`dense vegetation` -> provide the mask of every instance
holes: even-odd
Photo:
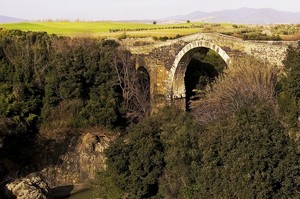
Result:
[[[283,119],[288,129],[290,134],[294,134],[298,139],[300,135],[299,135],[300,109],[300,44],[296,47],[290,47],[287,51],[287,56],[284,62],[285,67],[287,75],[283,77],[278,87],[279,93],[278,97],[279,107],[281,112],[283,116]]]
[[[70,132],[82,129],[99,127],[117,130],[123,128],[130,122],[136,122],[149,113],[149,84],[140,71],[136,72],[129,52],[120,48],[117,42],[110,40],[99,40],[91,38],[76,38],[60,37],[43,33],[1,30],[0,35],[0,140],[1,144],[0,163],[0,178],[9,173],[1,166],[10,167],[11,172],[21,173],[22,168],[35,162],[30,162],[34,152],[32,148],[37,144],[41,143],[41,139],[58,139]],[[19,167],[11,167],[9,162],[20,162]]]
[[[300,53],[299,48],[289,48],[287,57],[284,62],[287,69],[285,78],[279,78],[277,70],[268,63],[256,60],[252,57],[236,61],[233,66],[225,70],[224,75],[215,82],[213,88],[208,88],[205,98],[199,101],[198,107],[190,113],[185,113],[172,107],[168,107],[156,114],[143,120],[138,124],[128,129],[128,134],[121,137],[107,150],[107,171],[100,172],[96,187],[99,195],[104,198],[250,198],[298,198],[300,186],[299,150],[296,137],[291,135],[291,131],[299,137],[299,123],[298,119],[299,101],[297,94],[299,88],[299,61]]]
[[[98,179],[95,183],[97,194],[103,198],[299,198],[300,186],[299,150],[300,72],[300,46],[289,48],[284,64],[286,68],[284,77],[280,76],[277,70],[268,63],[256,60],[252,57],[238,60],[229,68],[223,70],[224,74],[213,82],[208,80],[204,85],[214,83],[214,86],[205,88],[205,95],[191,112],[184,112],[173,107],[167,107],[155,114],[149,116],[149,77],[144,69],[135,70],[131,55],[126,49],[122,49],[116,41],[87,38],[70,38],[42,33],[0,30],[0,39],[0,179],[7,174],[1,167],[14,154],[15,158],[26,160],[21,166],[30,164],[30,153],[22,157],[27,152],[20,144],[16,149],[12,143],[19,139],[36,145],[41,139],[55,139],[66,135],[70,130],[94,127],[103,127],[121,132],[105,153],[107,158],[107,170],[99,173]],[[210,63],[211,73],[220,72],[221,68],[211,68],[215,64],[222,66],[222,63],[212,61],[213,55],[202,61]],[[204,86],[198,81],[194,86],[199,87]],[[203,71],[198,71],[201,77]]]
[[[120,89],[125,86],[124,81],[125,75],[121,69],[124,64],[128,64],[128,67],[132,67],[129,63],[125,63],[121,56],[125,56],[126,51],[118,49],[118,44],[114,41],[104,41],[93,39],[73,39],[48,35],[45,33],[26,33],[19,31],[2,31],[0,36],[1,80],[1,102],[0,115],[7,120],[15,122],[16,127],[22,131],[31,130],[41,126],[44,129],[51,128],[51,130],[59,128],[76,127],[85,127],[101,125],[109,127],[118,126],[124,118],[127,106],[123,102],[125,100]],[[133,67],[131,69],[131,81],[137,81],[133,78],[134,72]]]
[[[284,133],[284,129],[272,107],[254,100],[251,104],[246,105],[229,117],[222,118],[204,127],[198,126],[194,118],[187,114],[172,109],[148,118],[130,130],[126,141],[118,140],[107,152],[107,172],[100,172],[98,186],[99,196],[105,198],[120,198],[124,196],[131,198],[285,198],[298,197],[299,183],[299,158],[297,154],[295,142]]]

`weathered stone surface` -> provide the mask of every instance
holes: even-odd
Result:
[[[26,199],[44,199],[51,198],[50,188],[46,182],[42,179],[40,175],[34,174],[33,174],[21,179],[19,179],[6,185],[5,189],[5,194],[7,198]]]

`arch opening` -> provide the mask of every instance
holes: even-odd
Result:
[[[142,66],[141,66],[137,68],[137,82],[141,96],[143,96],[142,102],[143,101],[145,107],[148,106],[150,107],[150,76],[146,68]]]
[[[150,76],[146,68],[142,66],[141,66],[137,68],[137,73],[136,83],[138,88],[136,92],[138,92],[139,100],[138,98],[136,103],[139,103],[140,107],[140,111],[144,113],[145,114],[150,111],[150,107],[151,105],[150,100],[151,102],[150,89]]]
[[[172,67],[169,76],[170,92],[171,101],[177,106],[183,109],[188,111],[196,105],[197,100],[201,99],[204,95],[204,90],[207,86],[211,86],[215,79],[222,73],[223,69],[229,65],[231,61],[227,53],[218,46],[212,43],[205,41],[201,42],[194,42],[189,44],[182,49],[178,54],[175,59],[174,63]]]
[[[188,111],[195,107],[198,101],[205,96],[205,92],[204,92],[207,87],[212,87],[213,83],[218,76],[222,73],[224,68],[227,66],[225,62],[218,54],[213,51],[206,48],[199,48],[199,51],[193,54],[191,59],[187,66],[186,65],[186,70],[184,75],[185,93],[185,109]]]

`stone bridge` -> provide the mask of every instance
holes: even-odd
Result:
[[[235,58],[246,55],[250,55],[260,59],[268,60],[269,62],[278,66],[278,67],[282,67],[282,62],[285,57],[287,47],[290,45],[296,45],[297,42],[265,41],[245,41],[241,39],[225,35],[214,33],[199,33],[196,34],[169,41],[153,44],[138,46],[132,46],[128,48],[134,56],[136,64],[136,68],[144,67],[147,71],[150,77],[150,90],[151,106],[155,109],[166,104],[173,103],[178,104],[182,107],[185,102],[185,95],[186,97],[184,77],[186,69],[192,57],[195,52],[201,52],[202,48],[210,49],[218,53],[229,66]]]

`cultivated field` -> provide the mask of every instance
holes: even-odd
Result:
[[[158,24],[132,23],[122,22],[24,22],[22,23],[0,24],[0,27],[10,29],[17,29],[25,31],[44,31],[50,34],[55,34],[67,36],[90,36],[113,37],[121,35],[125,33],[132,36],[172,36],[180,33],[185,34],[190,34],[200,31],[196,28],[191,27],[194,25],[199,25],[202,23],[186,24],[166,24],[162,25]],[[174,31],[173,27],[174,28],[178,28],[178,31]]]
[[[199,32],[216,32],[238,37],[249,40],[300,40],[300,25],[270,25],[266,26],[252,25],[238,25],[221,23],[223,24],[211,24],[200,22],[165,24],[141,23],[119,22],[81,22],[59,21],[44,21],[42,22],[28,22],[5,24],[0,24],[0,28],[11,29],[17,29],[25,31],[42,31],[47,33],[74,37],[81,36],[109,38],[111,37],[120,39],[128,37],[152,37],[158,40],[163,40],[170,39]]]

